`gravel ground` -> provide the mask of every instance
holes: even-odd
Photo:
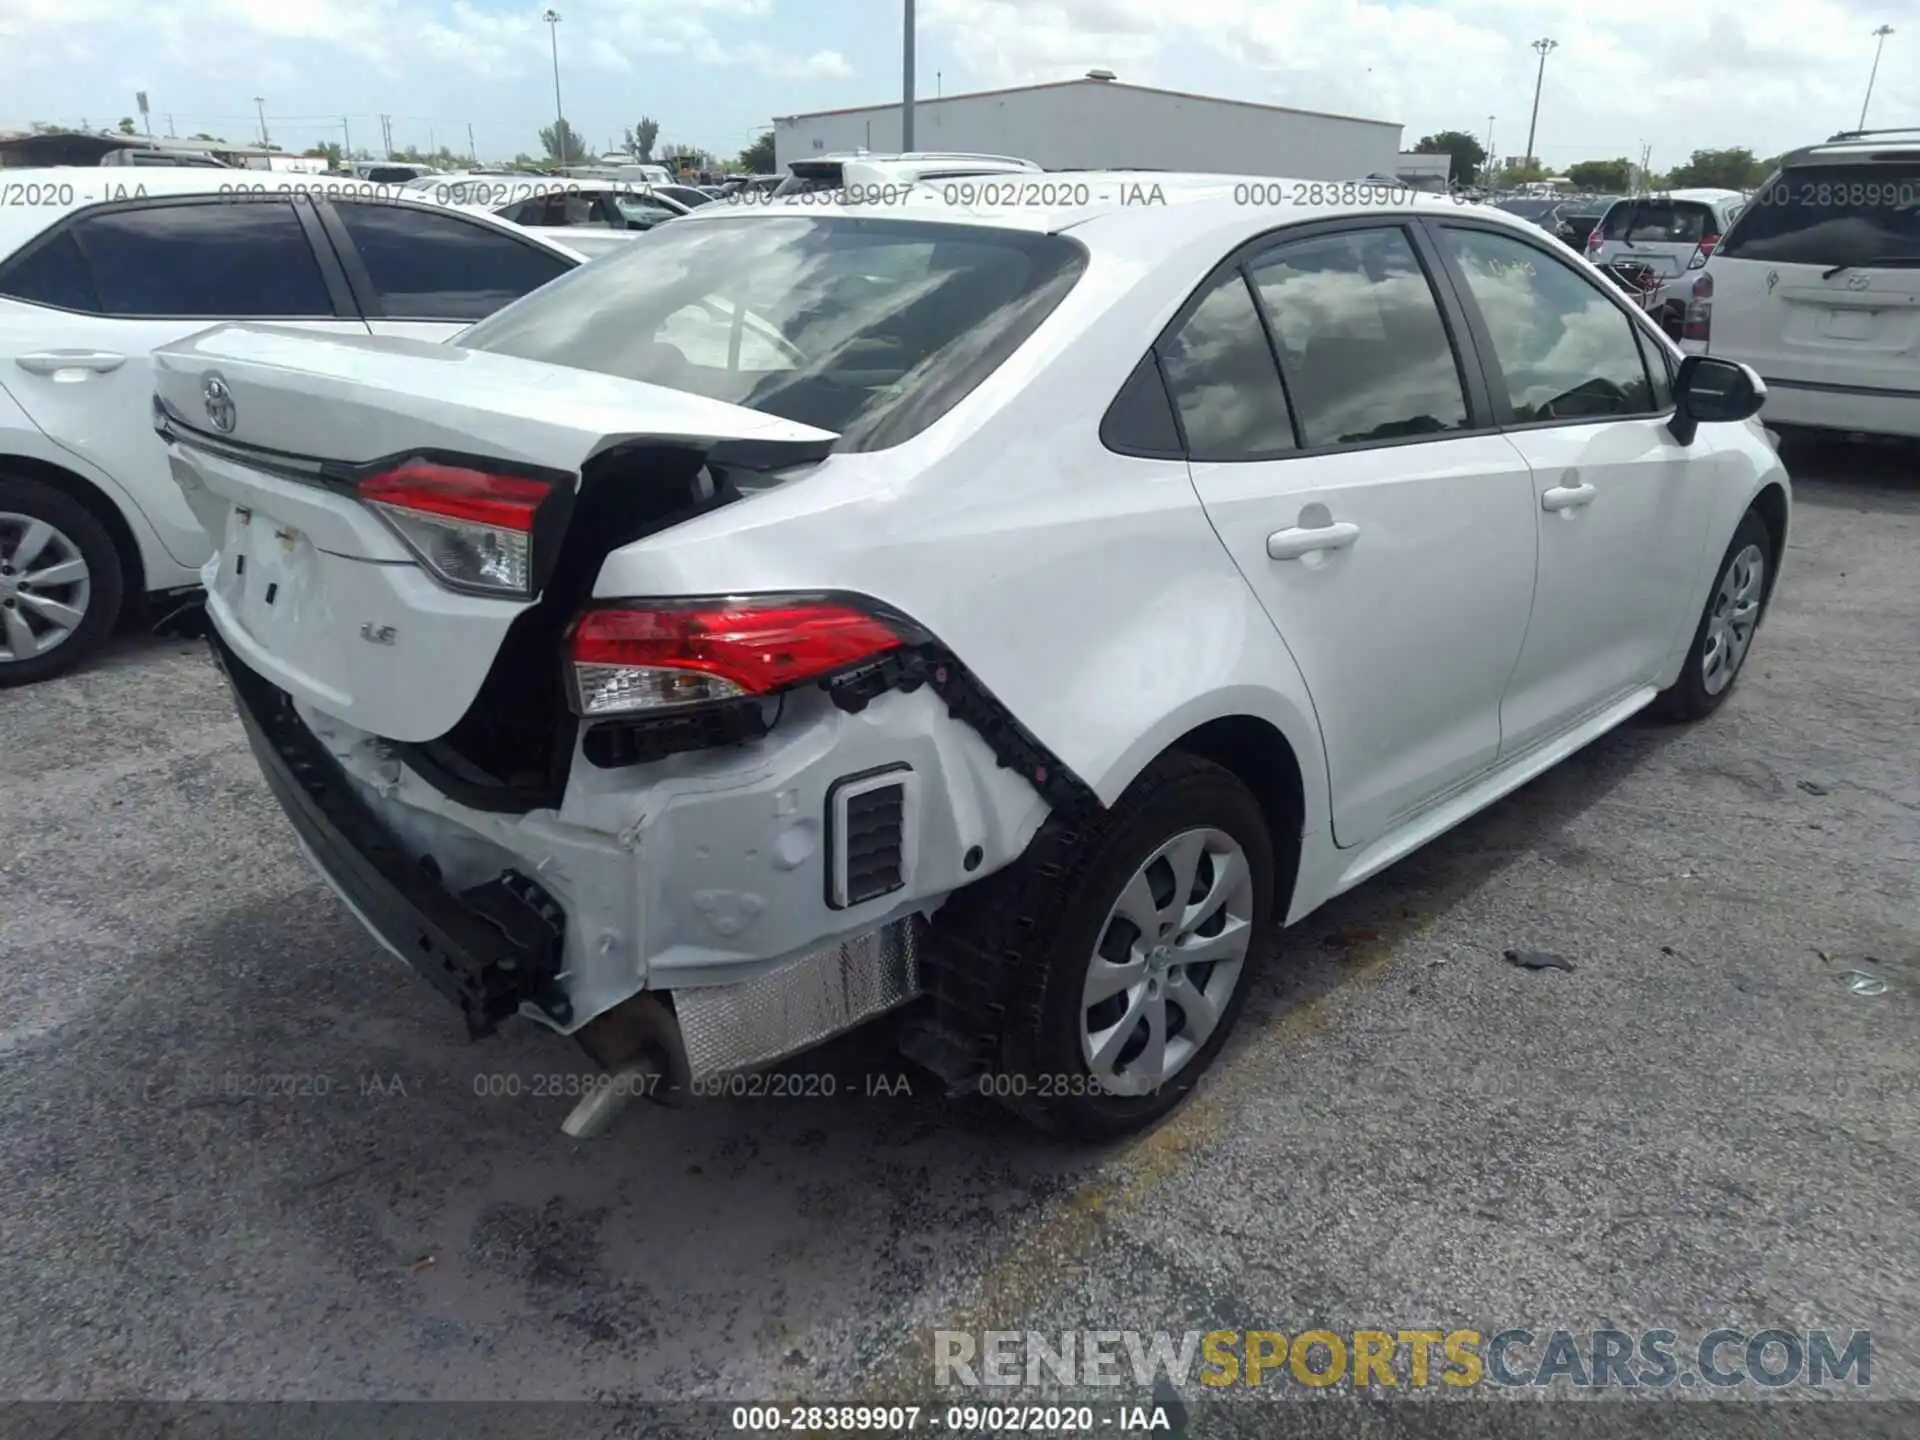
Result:
[[[906,1398],[931,1394],[930,1331],[1380,1328],[1871,1329],[1874,1395],[1920,1399],[1920,731],[1920,487],[1913,454],[1831,447],[1793,455],[1798,505],[1787,580],[1735,698],[1700,727],[1626,726],[1283,937],[1215,1080],[1152,1135],[1097,1153],[1054,1149],[982,1101],[946,1102],[868,1031],[806,1064],[836,1075],[835,1097],[640,1108],[591,1145],[561,1136],[566,1099],[475,1093],[585,1068],[572,1046],[526,1027],[471,1047],[448,1006],[376,948],[310,873],[258,777],[221,684],[198,645],[131,640],[87,673],[0,697],[0,1396],[19,1399]],[[1521,971],[1500,960],[1512,946],[1560,951],[1573,971]],[[1839,975],[1853,965],[1886,977],[1884,995],[1853,995]]]

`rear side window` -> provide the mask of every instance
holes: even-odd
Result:
[[[290,203],[267,201],[242,204],[142,205],[84,216],[8,271],[5,292],[22,299],[116,316],[146,318],[332,318],[335,309],[306,234]]]
[[[1160,347],[1160,359],[1182,426],[1190,459],[1202,461],[1239,461],[1266,457],[1296,449],[1295,436],[1278,368],[1245,276],[1236,270],[1216,283],[1181,329]]]
[[[1434,292],[1403,230],[1384,228],[1336,234],[1281,244],[1250,262],[1249,273],[1272,327],[1304,445],[1310,447],[1384,440],[1465,429],[1468,415],[1463,385]]]
[[[565,273],[571,266],[564,260],[479,223],[451,215],[395,205],[335,202],[335,209],[357,249],[386,318],[465,321],[479,320]]]
[[[1718,222],[1712,207],[1699,202],[1644,199],[1615,204],[1607,213],[1602,226],[1602,239],[1633,244],[1698,244],[1708,236],[1718,232]]]
[[[99,312],[100,304],[93,279],[70,230],[62,230],[34,247],[0,271],[0,294],[26,302],[74,311]]]
[[[1910,263],[1920,259],[1920,158],[1870,164],[1795,167],[1779,173],[1748,202],[1717,253],[1725,257],[1791,264],[1870,266],[1877,262]]]

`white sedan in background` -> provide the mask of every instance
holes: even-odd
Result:
[[[459,177],[413,187],[420,197],[473,213],[487,214],[538,232],[564,231],[564,243],[591,256],[604,254],[640,234],[712,202],[711,198],[679,185],[660,186],[622,180],[532,176],[504,177]]]
[[[1786,554],[1790,485],[1756,420],[1765,389],[1744,365],[1681,354],[1607,279],[1554,238],[1504,213],[1423,195],[1382,206],[1332,187],[1276,186],[1323,203],[1248,207],[1244,179],[1204,177],[1118,175],[1050,178],[1051,206],[947,207],[934,187],[891,205],[706,207],[435,346],[237,324],[207,331],[158,355],[156,425],[212,544],[208,613],[257,761],[313,860],[364,923],[486,1033],[515,1015],[572,1037],[625,1077],[591,1092],[569,1125],[590,1134],[617,1100],[767,1063],[893,1005],[914,1004],[907,1051],[951,1083],[997,1096],[1057,1133],[1104,1137],[1150,1124],[1189,1091],[1226,1043],[1276,922],[1294,923],[1644,709],[1701,720],[1732,693]]]
[[[168,474],[165,453],[151,431],[151,350],[224,320],[270,321],[318,334],[442,339],[573,268],[585,257],[553,236],[400,196],[398,187],[353,179],[197,168],[103,168],[0,171],[0,688],[45,679],[78,665],[104,642],[122,613],[149,597],[194,588],[211,547]]]

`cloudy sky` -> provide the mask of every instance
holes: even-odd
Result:
[[[1441,127],[1493,133],[1500,154],[1523,150],[1536,58],[1528,42],[1545,35],[1560,42],[1547,64],[1537,151],[1553,166],[1651,149],[1655,168],[1668,168],[1694,149],[1746,145],[1763,157],[1857,123],[1879,23],[1892,23],[1869,124],[1920,123],[1920,2],[1908,0],[1449,0],[920,0],[919,83],[922,96],[1065,78],[1105,65],[1126,81],[1400,121],[1406,145]],[[254,96],[262,96],[271,138],[291,149],[341,137],[344,116],[356,147],[375,142],[378,113],[392,114],[395,144],[466,143],[469,125],[483,159],[538,149],[536,130],[553,117],[553,74],[541,6],[493,0],[0,0],[0,128],[40,121],[111,124],[149,93],[157,127],[236,138],[257,133]],[[561,89],[567,116],[598,146],[646,114],[661,121],[660,139],[732,154],[777,115],[882,102],[899,94],[900,0],[558,0]]]

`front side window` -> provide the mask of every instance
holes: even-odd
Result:
[[[1265,330],[1245,277],[1236,269],[1215,283],[1180,330],[1160,346],[1160,361],[1183,428],[1189,458],[1201,461],[1235,461],[1264,458],[1297,448],[1285,392]]]
[[[1796,166],[1779,173],[1743,207],[1718,253],[1729,258],[1781,263],[1832,266],[1913,265],[1920,262],[1920,159],[1865,164]]]
[[[336,211],[351,238],[376,293],[385,318],[468,321],[481,319],[565,273],[570,267],[566,260],[476,221],[406,205],[334,201]]]
[[[291,202],[267,201],[255,203],[145,204],[86,215],[27,257],[18,276],[9,273],[6,292],[30,300],[128,318],[331,318],[335,309],[310,243]]]
[[[1652,414],[1655,410],[1641,351],[1628,316],[1585,276],[1521,240],[1484,231],[1442,227],[1443,242],[1462,272],[1490,333],[1499,376],[1512,407],[1514,423],[1522,424]]]
[[[844,448],[877,448],[903,440],[946,412],[1006,359],[1052,310],[1084,270],[1085,251],[1062,237],[991,228],[887,219],[759,216],[665,226],[466,332],[454,343],[693,392],[842,434]]]
[[[1462,381],[1436,297],[1404,231],[1396,227],[1347,232],[1283,243],[1253,260],[1247,269],[1272,327],[1305,447],[1358,443],[1461,430],[1468,425],[1468,412]]]

